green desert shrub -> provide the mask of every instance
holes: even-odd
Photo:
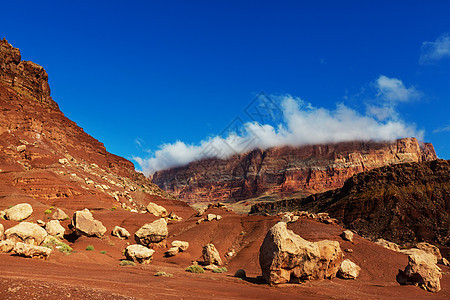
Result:
[[[100,251],[100,254],[106,254],[106,251]]]
[[[53,249],[55,248],[62,253],[69,254],[73,253],[73,249],[67,244],[63,242],[52,236],[47,236],[44,242],[43,246],[48,248]]]
[[[164,271],[157,271],[159,272],[155,273],[155,276],[170,277],[174,276],[171,274],[169,274]]]
[[[45,209],[44,214],[50,214],[53,212],[49,209],[47,210],[46,211]]]
[[[118,264],[121,266],[133,266],[137,265],[132,261],[128,260],[120,260],[122,261]]]
[[[201,266],[197,265],[192,265],[187,268],[186,269],[187,272],[196,273],[203,273],[205,272],[203,268]]]
[[[221,267],[223,268],[217,268],[212,270],[213,273],[221,273],[228,272],[228,269],[225,267]]]
[[[88,245],[85,250],[90,251],[95,250],[93,245]]]

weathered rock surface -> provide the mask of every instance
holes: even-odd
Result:
[[[128,239],[131,235],[126,229],[118,226],[115,226],[112,232],[112,235],[119,237],[121,239]]]
[[[348,259],[345,259],[341,264],[341,265],[337,274],[340,278],[347,279],[356,279],[359,275],[361,268],[353,262]]]
[[[415,247],[433,255],[436,256],[437,261],[439,261],[442,257],[441,253],[438,247],[426,242],[420,242],[415,245]]]
[[[4,228],[3,224],[0,224],[0,241],[3,240],[4,232]]]
[[[76,211],[73,216],[72,223],[73,226],[80,235],[93,236],[101,237],[105,234],[107,230],[105,226],[99,221],[94,219],[92,214],[89,210],[85,208],[84,210],[80,211]]]
[[[225,159],[206,159],[190,163],[189,165],[156,172],[152,178],[153,182],[162,188],[189,203],[202,202],[217,202],[227,200],[240,200],[257,197],[263,194],[270,194],[283,197],[300,192],[307,195],[342,187],[346,179],[357,173],[388,165],[406,162],[417,162],[437,159],[432,144],[420,145],[415,138],[406,138],[391,142],[346,142],[334,144],[293,147],[270,148],[266,150],[259,149]]]
[[[33,258],[38,258],[47,259],[50,255],[52,251],[53,250],[46,247],[45,247],[27,244],[21,242],[17,242],[14,247],[13,251],[17,254],[21,256]]]
[[[152,260],[152,256],[155,251],[144,246],[136,244],[132,245],[129,245],[125,250],[125,255],[129,261],[130,260],[131,260],[137,263],[144,264],[149,264]]]
[[[437,160],[417,163],[406,163],[383,167],[355,175],[347,180],[342,188],[310,196],[302,199],[298,198],[263,204],[257,204],[252,207],[252,214],[273,214],[283,211],[306,210],[312,212],[327,212],[350,229],[356,230],[360,236],[381,238],[401,244],[423,241],[440,244],[449,247],[450,243],[450,196],[450,160]]]
[[[217,216],[214,214],[207,214],[206,218],[205,216],[205,221],[211,221],[216,220]]]
[[[162,206],[156,204],[152,202],[150,202],[147,206],[147,211],[158,217],[159,217],[163,218],[168,216],[168,213],[166,209]]]
[[[395,243],[388,241],[384,239],[380,238],[375,241],[375,243],[385,248],[389,249],[393,251],[399,252],[400,251],[400,247]]]
[[[16,243],[11,240],[3,240],[5,241],[0,241],[0,253],[7,253],[13,250],[15,244]]]
[[[52,216],[53,219],[58,220],[64,220],[69,219],[69,217],[62,209],[58,208],[57,207],[53,215]]]
[[[310,242],[297,235],[292,231],[287,229],[287,224],[283,222],[277,222],[268,232],[260,249],[260,254],[259,259],[263,277],[269,284],[277,284],[289,282],[296,282],[313,279],[317,279],[334,278],[340,267],[343,257],[343,255],[338,242],[325,240],[318,242]]]
[[[354,236],[353,232],[349,230],[346,230],[340,235],[344,240],[352,242],[353,240],[353,236]]]
[[[59,220],[51,220],[46,224],[45,229],[49,235],[61,238],[63,238],[65,233],[65,228],[60,224]]]
[[[148,246],[153,243],[158,243],[162,241],[167,238],[168,234],[168,230],[167,223],[164,219],[161,218],[151,223],[143,225],[135,234],[135,238],[137,242],[143,245]]]
[[[417,285],[421,288],[427,291],[436,293],[441,290],[440,279],[442,278],[441,269],[437,266],[433,260],[430,260],[430,255],[428,254],[424,255],[422,250],[422,254],[419,252],[409,255],[409,259],[408,264],[404,271],[400,270],[397,276],[397,281],[403,285],[408,284]]]
[[[22,203],[14,206],[10,208],[6,211],[6,217],[8,220],[17,221],[21,221],[26,219],[33,213],[33,209],[31,205],[27,203]]]
[[[22,242],[26,244],[35,245],[40,245],[47,235],[47,232],[43,228],[36,224],[28,222],[22,222],[17,225],[10,228],[5,231],[5,238],[10,240],[16,243],[18,242]]]
[[[407,249],[400,249],[399,252],[409,256],[411,256],[415,255],[425,259],[426,257],[426,260],[436,264],[438,261],[435,255],[432,253],[427,252],[421,249],[415,248],[411,248]]]
[[[177,247],[182,252],[187,251],[187,250],[189,246],[189,242],[184,241],[180,241],[176,240],[171,243],[172,247]]]
[[[210,243],[203,247],[202,253],[202,257],[205,264],[210,265],[216,265],[220,266],[222,265],[222,261],[219,253],[214,244]]]
[[[174,256],[179,253],[180,250],[179,247],[172,247],[168,249],[165,253],[165,255],[171,257],[169,256]]]

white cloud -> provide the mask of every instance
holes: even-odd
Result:
[[[415,99],[420,98],[421,94],[413,87],[406,88],[402,81],[396,78],[390,78],[384,75],[380,75],[378,79],[375,81],[375,85],[378,90],[378,96],[380,96],[386,100],[390,102],[406,102]]]
[[[419,61],[420,64],[424,64],[431,63],[436,61],[450,56],[450,33],[445,33],[439,37],[433,42],[422,42],[421,55]]]
[[[201,158],[216,157],[225,158],[236,153],[241,153],[256,148],[266,149],[270,147],[288,145],[297,146],[309,144],[328,143],[357,140],[393,140],[399,138],[413,136],[423,139],[423,131],[418,131],[411,125],[406,124],[400,120],[387,119],[382,121],[369,115],[364,115],[342,104],[337,104],[335,109],[331,110],[315,107],[299,98],[288,95],[271,98],[278,98],[281,103],[283,117],[278,126],[248,122],[243,125],[244,129],[241,134],[233,134],[223,137],[217,136],[206,139],[195,145],[190,145],[180,141],[173,143],[164,144],[148,158],[134,157],[146,175],[152,174],[156,171],[173,167],[184,165]]]
[[[435,129],[434,131],[433,129],[433,133],[445,132],[450,131],[450,126],[446,126],[444,127]]]

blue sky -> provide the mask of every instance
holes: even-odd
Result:
[[[393,132],[415,135],[433,143],[439,157],[450,159],[450,35],[450,1],[99,1],[21,1],[20,5],[12,1],[3,4],[0,22],[0,38],[4,37],[22,52],[22,58],[42,65],[48,72],[53,97],[67,116],[104,144],[110,152],[138,161],[147,172],[192,160],[204,151],[205,145],[219,136],[229,143],[229,135],[219,135],[239,121],[244,129],[239,138],[248,137],[248,130],[256,130],[263,146],[273,146],[273,141],[300,144],[336,138],[348,139],[347,130],[360,138],[392,136]],[[257,123],[246,112],[246,107],[252,104],[262,90],[276,104],[282,116],[268,124]],[[364,136],[366,127],[371,133]]]

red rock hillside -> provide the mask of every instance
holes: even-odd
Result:
[[[357,173],[388,165],[407,162],[417,162],[433,160],[437,159],[433,146],[428,143],[421,144],[414,138],[405,138],[391,142],[344,142],[335,144],[272,148],[265,150],[258,149],[247,153],[233,156],[227,160],[213,159],[207,159],[193,162],[186,166],[156,172],[152,179],[155,184],[183,200],[189,203],[224,201],[230,200],[235,201],[269,195],[277,197],[285,197],[295,193],[299,196],[308,195],[341,187],[348,178]]]
[[[42,67],[32,62],[22,61],[19,49],[13,47],[5,40],[1,40],[0,45],[0,184],[1,203],[11,205],[22,202],[34,203],[38,201],[49,205],[59,205],[71,209],[81,209],[88,206],[87,203],[95,203],[95,207],[134,209],[138,211],[144,209],[150,198],[171,197],[135,170],[134,166],[130,161],[107,152],[103,144],[87,134],[75,123],[65,117],[51,97],[47,73]]]

